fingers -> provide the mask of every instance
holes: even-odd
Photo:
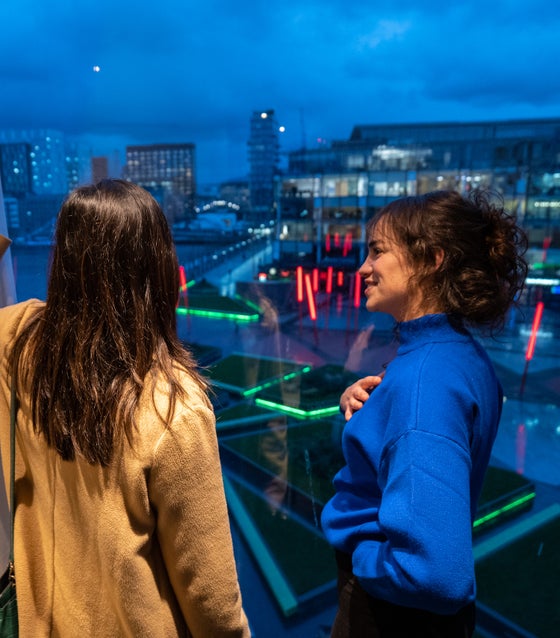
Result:
[[[378,375],[371,375],[364,377],[354,384],[354,385],[358,384],[361,389],[365,390],[368,394],[380,384],[382,380],[382,376]]]
[[[362,406],[369,397],[370,393],[382,382],[382,374],[380,375],[370,375],[360,379],[347,388],[343,393],[340,400],[340,408],[347,422]]]

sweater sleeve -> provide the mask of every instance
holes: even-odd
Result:
[[[386,482],[379,510],[379,524],[383,534],[382,540],[363,537],[353,552],[353,569],[363,587],[373,595],[386,599],[398,600],[400,604],[444,614],[454,613],[474,599],[474,571],[472,555],[469,479],[470,459],[468,453],[455,442],[440,435],[418,431],[409,431],[391,446],[384,461]]]
[[[200,404],[194,407],[183,407],[182,413],[164,434],[158,446],[150,480],[150,496],[157,511],[157,530],[163,556],[172,585],[190,631],[195,638],[217,637],[244,638],[250,635],[247,621],[242,607],[223,485],[213,411]]]

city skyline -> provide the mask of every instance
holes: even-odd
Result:
[[[555,69],[559,46],[556,37],[560,8],[538,0],[529,8],[516,0],[489,4],[475,0],[464,6],[453,6],[434,0],[420,4],[412,1],[345,4],[337,0],[239,4],[224,0],[201,4],[164,0],[155,7],[150,3],[87,1],[78,5],[62,0],[44,5],[37,0],[7,1],[0,6],[0,20],[9,26],[0,45],[0,128],[53,128],[87,142],[95,156],[119,152],[124,163],[125,146],[171,142],[196,144],[197,180],[200,184],[247,177],[250,116],[256,110],[274,109],[278,122],[287,128],[280,138],[281,152],[319,145],[322,140],[347,139],[355,125],[393,122],[480,121],[554,117],[560,116],[560,82]]]

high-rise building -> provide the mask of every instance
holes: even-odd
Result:
[[[31,148],[28,143],[9,143],[5,144],[0,144],[0,177],[5,195],[14,197],[24,195],[32,191],[32,183],[31,160],[30,156]]]
[[[78,186],[91,183],[92,179],[91,158],[91,152],[85,144],[75,141],[67,141],[65,144],[65,162],[67,185],[69,191],[74,189]]]
[[[48,129],[31,129],[19,130],[9,129],[0,131],[0,144],[27,143],[30,147],[29,154],[32,177],[32,192],[38,195],[67,193],[72,186],[68,183],[66,155],[66,141],[64,135],[59,131]]]
[[[254,111],[250,121],[250,135],[248,143],[249,153],[249,183],[251,210],[252,216],[257,219],[268,220],[274,215],[274,178],[278,171],[279,155],[279,128],[273,110],[266,111]]]
[[[147,189],[160,203],[166,215],[171,222],[183,220],[191,215],[194,211],[195,189],[195,145],[191,143],[181,144],[158,144],[134,146],[127,146],[126,155],[125,178]]]

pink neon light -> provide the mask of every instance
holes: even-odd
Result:
[[[331,295],[333,288],[333,268],[334,267],[330,266],[327,269],[327,275],[326,292]]]
[[[313,294],[311,279],[309,274],[305,274],[305,284],[307,295],[310,316],[311,320],[316,321],[317,317],[315,302]]]
[[[527,349],[525,357],[526,361],[530,361],[533,357],[536,343],[537,335],[541,320],[544,308],[544,302],[538,302],[536,306],[535,313],[532,326],[531,333],[528,343]]]
[[[326,235],[325,242],[325,249],[327,253],[330,252],[331,248],[331,245],[330,234],[327,233]]]
[[[314,292],[318,292],[319,288],[319,270],[315,267],[312,272],[312,274],[313,280],[312,278],[313,290]]]
[[[360,306],[361,292],[361,278],[358,272],[356,272],[355,275],[354,298],[354,307],[358,308]]]
[[[296,288],[297,300],[299,303],[303,302],[303,269],[301,265],[296,268]]]
[[[334,234],[334,244],[336,248],[340,247],[340,236],[338,232]]]

